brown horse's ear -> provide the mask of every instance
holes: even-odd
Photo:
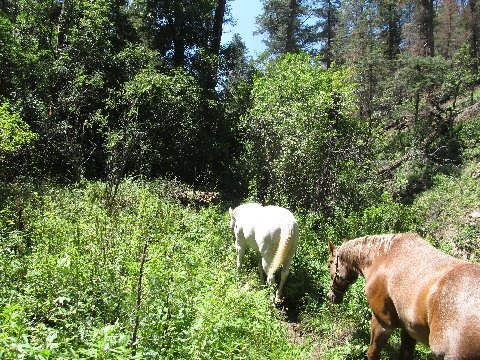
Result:
[[[331,255],[333,255],[335,248],[335,247],[331,241],[328,241],[328,245],[329,249]]]

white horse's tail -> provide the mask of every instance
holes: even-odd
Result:
[[[295,220],[291,221],[286,221],[281,227],[280,235],[280,239],[278,247],[268,271],[268,275],[273,275],[278,268],[283,264],[287,257],[292,255],[295,250],[297,244],[298,238],[298,226]]]

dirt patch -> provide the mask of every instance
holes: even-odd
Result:
[[[288,327],[288,332],[291,342],[297,344],[302,344],[306,343],[306,337],[302,329],[299,318],[299,311],[298,306],[299,305],[287,300],[283,300],[285,301],[277,305],[277,308],[283,312],[284,316],[284,321]]]
[[[284,318],[283,322],[285,322],[287,326],[289,339],[292,343],[297,344],[306,344],[309,340],[313,345],[313,347],[310,359],[313,360],[317,360],[321,359],[321,355],[322,353],[318,343],[315,339],[315,335],[306,331],[302,325],[299,316],[300,311],[299,309],[299,305],[287,300],[276,307],[284,314]]]

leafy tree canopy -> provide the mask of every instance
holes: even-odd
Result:
[[[355,177],[359,174],[360,162],[366,155],[362,149],[366,127],[354,114],[355,107],[354,86],[346,80],[346,69],[326,70],[318,58],[313,58],[306,54],[289,55],[283,57],[277,62],[268,66],[264,75],[256,78],[252,92],[253,106],[244,122],[245,129],[249,136],[247,147],[247,156],[250,166],[254,164],[252,170],[252,186],[258,197],[273,200],[277,202],[316,208],[327,208],[334,202],[350,196]]]

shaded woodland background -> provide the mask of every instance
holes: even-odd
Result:
[[[23,122],[35,136],[24,138],[26,146],[2,150],[2,176],[6,181],[19,176],[54,179],[64,183],[78,181],[82,178],[107,180],[113,188],[124,176],[160,177],[175,178],[193,186],[243,197],[248,193],[263,201],[281,194],[288,205],[324,210],[335,205],[346,189],[349,197],[367,176],[377,182],[388,178],[409,160],[417,168],[394,193],[403,198],[427,186],[432,172],[441,171],[458,160],[452,124],[461,107],[458,99],[473,105],[473,90],[478,78],[478,13],[476,1],[264,1],[264,11],[257,19],[257,32],[265,35],[267,50],[257,59],[248,58],[243,41],[236,35],[229,44],[221,45],[222,25],[232,21],[227,1],[52,1],[4,0],[1,4],[0,94],[2,103],[2,129],[10,123]],[[308,123],[330,122],[315,131],[322,139],[312,137],[316,150],[278,143],[284,135],[279,127],[299,128]],[[311,88],[302,90],[282,78],[291,76],[291,70],[282,61],[291,62],[299,67],[309,63]],[[275,99],[295,92],[298,97],[285,106],[283,117],[275,113],[277,125],[266,119]],[[278,75],[280,82],[272,94],[260,95],[263,79],[268,82],[269,71]],[[345,93],[328,85],[338,72],[346,72],[343,82],[356,88]],[[300,114],[294,109],[307,97],[318,95],[322,90],[325,98]],[[288,169],[280,158],[290,151],[302,153],[309,165],[295,159]],[[284,189],[286,178],[299,173],[304,177]],[[338,163],[351,163],[356,168],[340,169]],[[351,177],[350,184],[342,184],[338,177]],[[305,134],[291,134],[301,139]]]

